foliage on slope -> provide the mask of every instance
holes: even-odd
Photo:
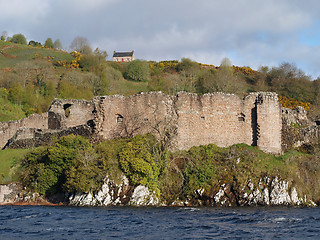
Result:
[[[163,157],[159,158],[157,150],[159,144],[152,135],[137,136],[131,139],[116,139],[104,141],[94,147],[83,137],[71,135],[57,140],[50,146],[37,149],[27,154],[21,164],[22,168],[21,177],[22,181],[28,189],[47,195],[53,194],[57,192],[93,192],[99,189],[106,175],[117,182],[121,182],[121,175],[125,173],[131,184],[136,186],[140,184],[147,186],[150,190],[155,192],[165,203],[170,204],[178,199],[183,200],[197,200],[200,189],[206,196],[213,196],[223,184],[229,184],[234,189],[242,190],[251,182],[257,182],[266,176],[270,178],[277,177],[291,182],[297,189],[300,195],[306,194],[318,202],[320,201],[320,187],[317,183],[320,173],[320,166],[319,161],[320,151],[315,149],[312,154],[305,154],[297,152],[289,152],[282,156],[267,154],[254,147],[243,144],[234,145],[227,148],[220,148],[212,144],[204,146],[192,147],[189,151],[170,152],[163,152]]]

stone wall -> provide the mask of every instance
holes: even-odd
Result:
[[[44,113],[42,114],[33,114],[28,117],[15,121],[4,122],[0,122],[0,146],[1,150],[5,146],[9,139],[13,137],[19,129],[24,128],[48,129],[48,113]]]
[[[167,133],[168,134],[174,132],[174,127],[176,127],[176,122],[177,116],[174,107],[174,101],[172,96],[168,96],[162,93],[150,93],[148,94],[139,94],[127,98],[119,95],[111,96],[96,97],[94,100],[96,112],[94,123],[96,133],[107,139],[118,137],[131,137],[138,134],[145,134],[150,132],[160,137]]]
[[[94,98],[95,110],[95,132],[107,139],[122,136],[131,136],[151,132],[161,139],[169,135],[170,145],[172,149],[188,149],[193,146],[214,143],[221,147],[229,146],[238,143],[244,143],[258,146],[266,152],[275,153],[281,153],[281,118],[280,105],[276,94],[272,93],[253,93],[242,99],[235,95],[219,93],[200,95],[182,92],[174,96],[168,96],[161,93],[138,94],[127,98],[119,95],[98,97]]]
[[[248,98],[244,101],[235,95],[224,94],[220,93],[208,94],[201,96],[195,94],[181,93],[177,95],[177,102],[176,100],[178,118],[177,137],[176,141],[178,149],[188,149],[193,146],[214,143],[221,147],[229,146],[238,143],[252,144],[252,131],[251,110],[254,106],[254,98]]]
[[[93,112],[94,106],[92,101],[78,100],[69,100],[55,99],[52,103],[49,109],[48,114],[48,129],[63,129],[80,125],[87,124],[91,120],[92,120],[94,116]]]
[[[238,143],[245,143],[249,145],[257,146],[264,151],[277,154],[281,153],[281,109],[276,93],[252,93],[242,99],[235,95],[219,93],[200,95],[182,92],[172,96],[166,95],[160,92],[142,93],[128,97],[118,95],[95,97],[93,101],[77,100],[61,100],[55,99],[49,109],[48,116],[41,117],[37,115],[18,121],[6,123],[0,123],[4,126],[0,129],[4,135],[2,148],[12,137],[11,146],[15,145],[14,141],[19,141],[18,147],[22,143],[35,144],[34,140],[25,142],[24,139],[32,139],[39,135],[45,140],[48,136],[47,131],[28,130],[26,129],[15,134],[21,127],[57,131],[61,131],[83,125],[89,126],[94,134],[105,139],[111,139],[117,137],[132,137],[139,134],[152,133],[165,144],[172,149],[186,150],[193,146],[203,145],[213,143],[221,147],[225,147]]]

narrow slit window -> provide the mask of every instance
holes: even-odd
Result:
[[[118,123],[122,123],[123,121],[123,116],[119,114],[117,114],[116,117],[116,122]]]
[[[241,122],[245,122],[245,115],[242,113],[238,115],[238,121]]]

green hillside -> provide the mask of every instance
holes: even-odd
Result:
[[[17,181],[19,180],[20,162],[20,161],[26,153],[30,151],[31,150],[25,149],[10,149],[6,150],[1,150],[0,153],[0,184],[5,184],[10,182]]]
[[[10,68],[14,68],[20,63],[24,61],[32,61],[38,59],[48,59],[49,56],[56,60],[60,60],[70,62],[75,58],[67,52],[58,50],[41,47],[34,47],[26,45],[12,43],[8,42],[0,41],[0,69]]]
[[[198,63],[186,58],[179,60],[154,62],[139,60],[127,63],[106,61],[106,53],[98,49],[93,51],[87,45],[86,52],[80,53],[63,51],[51,48],[37,47],[3,41],[0,41],[0,102],[2,106],[0,110],[0,121],[15,120],[35,112],[39,113],[46,112],[53,98],[91,99],[95,96],[100,95],[121,94],[127,96],[140,92],[155,91],[161,91],[167,94],[174,94],[180,91],[193,92],[199,94],[211,92],[223,92],[236,94],[242,96],[250,92],[259,91],[273,91],[279,94],[282,106],[292,108],[303,106],[314,120],[320,118],[320,79],[313,80],[293,64],[284,63],[277,67],[262,67],[258,70],[254,70],[247,66],[243,67],[233,66],[228,58],[224,58],[219,67],[210,65]]]

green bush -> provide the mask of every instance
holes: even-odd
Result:
[[[135,60],[135,61],[130,62],[127,67],[125,74],[125,78],[135,81],[148,81],[150,77],[150,69],[148,63],[144,61],[139,60]]]
[[[158,186],[159,167],[157,165],[152,154],[152,149],[150,149],[150,139],[146,136],[137,136],[133,138],[124,146],[119,154],[119,158],[120,166],[124,173],[128,176],[130,181],[135,185],[141,184],[148,187],[151,191],[155,191],[158,195],[160,192]]]
[[[185,192],[188,194],[193,194],[197,190],[202,188],[208,190],[212,185],[214,181],[216,183],[214,178],[216,174],[217,170],[217,163],[220,157],[219,154],[219,148],[215,145],[211,144],[206,146],[192,147],[187,153],[187,159],[189,159],[184,169],[184,173],[186,181]]]
[[[15,34],[15,36],[14,34],[10,40],[10,42],[20,44],[27,45],[27,41],[24,35],[22,34]]]
[[[98,158],[101,165],[100,166],[109,177],[109,178],[113,179],[116,183],[120,184],[122,174],[123,174],[121,170],[120,171],[119,160],[119,154],[121,150],[129,140],[128,139],[120,138],[116,138],[118,139],[107,140],[100,143],[95,147],[96,154],[98,155]]]
[[[48,38],[45,42],[44,46],[47,48],[53,48],[53,42],[51,38]]]
[[[87,55],[83,55],[79,61],[79,66],[83,69],[87,71],[89,71],[93,69],[98,67],[100,65],[99,58],[98,56],[91,54]]]
[[[86,160],[86,153],[92,148],[88,141],[82,137],[73,135],[69,135],[61,138],[54,143],[53,145],[46,148],[39,148],[29,153],[22,162],[22,181],[28,188],[41,194],[45,194],[49,195],[64,189],[71,190],[77,190],[82,191],[83,189],[82,182],[74,181],[74,168],[79,168],[81,174],[83,169],[83,164]],[[68,181],[65,187],[64,184]],[[88,168],[89,171],[93,169]],[[88,188],[92,187],[90,184]],[[83,180],[82,176],[79,177]]]

